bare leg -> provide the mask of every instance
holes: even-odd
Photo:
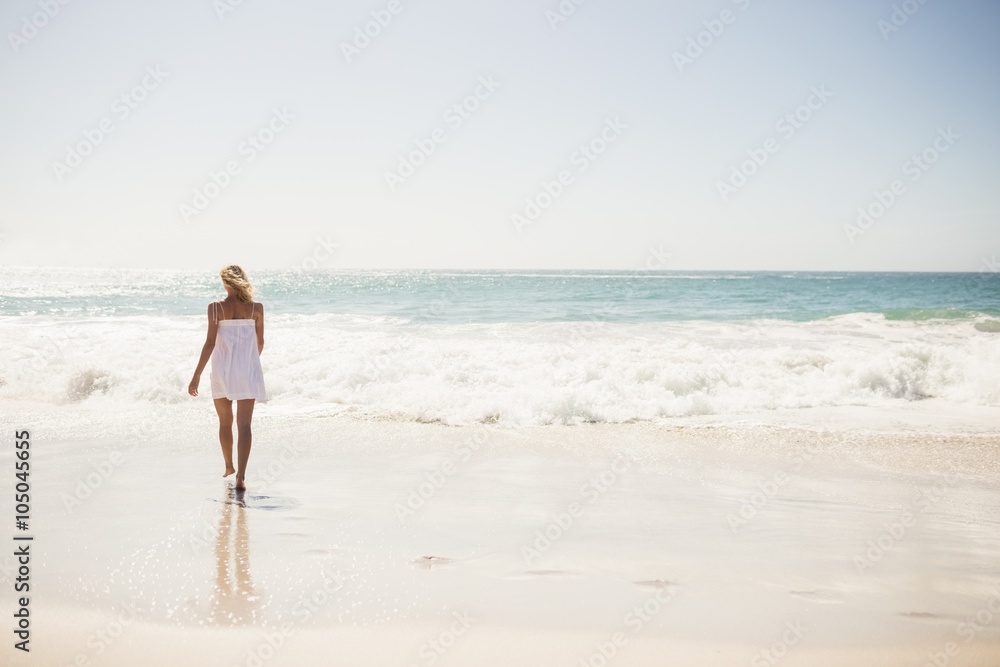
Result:
[[[235,489],[246,489],[245,477],[252,441],[251,423],[255,399],[237,400],[237,413],[236,417],[238,437],[237,445],[238,449],[238,461]]]
[[[235,469],[233,465],[233,434],[232,430],[233,422],[232,400],[222,398],[213,400],[220,420],[219,437],[226,468],[224,473],[224,477],[234,473]]]

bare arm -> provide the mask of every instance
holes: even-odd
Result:
[[[257,314],[255,318],[255,328],[258,350],[258,354],[261,355],[264,345],[264,307],[262,303],[258,303]]]
[[[205,342],[203,346],[200,358],[188,388],[188,393],[192,396],[198,396],[198,386],[201,375],[210,358],[214,348],[218,327],[213,310],[213,304],[209,304],[208,309],[208,329]]]

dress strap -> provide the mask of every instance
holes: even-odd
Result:
[[[252,320],[255,313],[255,310],[256,302],[254,302],[252,306],[252,311],[251,318]]]

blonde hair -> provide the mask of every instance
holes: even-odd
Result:
[[[239,265],[233,264],[223,267],[220,271],[220,276],[223,282],[235,290],[238,298],[241,302],[248,303],[252,302],[253,292],[253,288],[248,279],[247,275]]]

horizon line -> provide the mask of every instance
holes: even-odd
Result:
[[[573,272],[672,273],[839,273],[864,274],[880,273],[929,274],[981,274],[1000,273],[997,269],[964,270],[948,269],[937,270],[891,269],[753,269],[725,268],[696,269],[642,268],[443,268],[415,267],[321,267],[307,269],[283,266],[284,267],[259,267],[251,270],[263,272],[277,272],[312,273],[368,271],[375,272],[397,272],[414,271],[437,272],[509,272],[513,273],[538,272]],[[158,271],[191,273],[204,271],[195,268],[140,267],[136,266],[85,266],[63,265],[23,265],[1,264],[0,269],[96,270],[101,271],[115,270],[130,271]]]

